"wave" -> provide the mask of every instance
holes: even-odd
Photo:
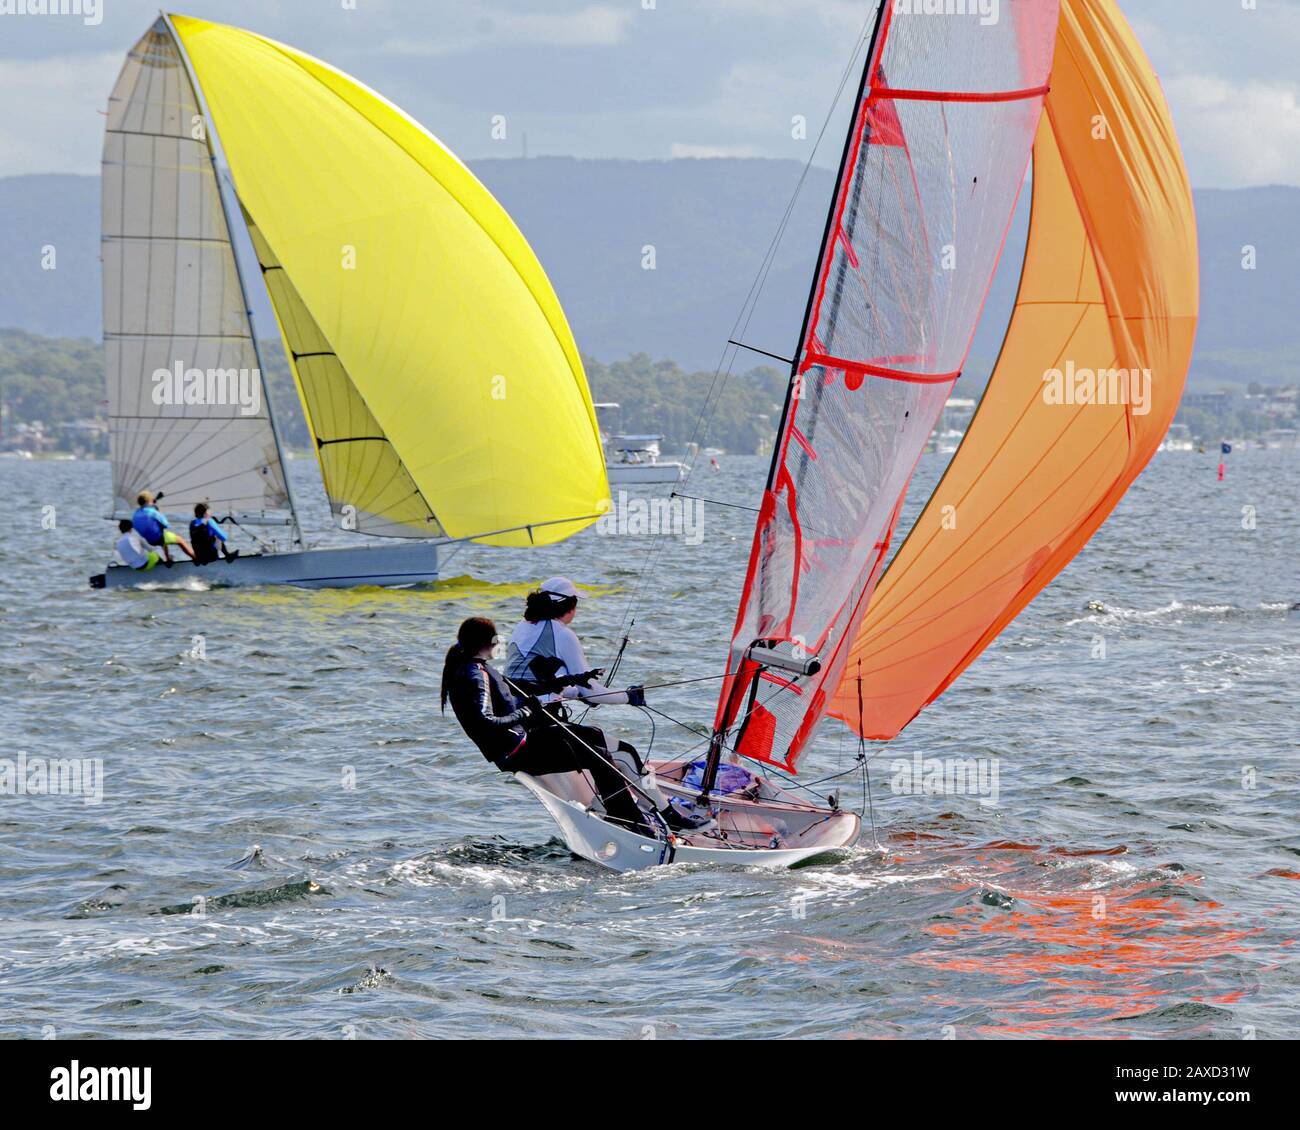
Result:
[[[200,896],[189,902],[161,907],[156,913],[163,915],[204,914],[212,911],[273,906],[303,900],[319,894],[327,895],[332,892],[309,878],[265,888],[254,888],[211,896]]]
[[[1112,607],[1100,601],[1089,601],[1084,610],[1088,614],[1066,621],[1066,628],[1082,624],[1098,624],[1132,622],[1168,621],[1178,624],[1188,621],[1234,620],[1273,617],[1294,609],[1290,602],[1264,602],[1252,607],[1243,607],[1227,604],[1201,604],[1194,602],[1187,603],[1174,599],[1165,605],[1152,609]]]

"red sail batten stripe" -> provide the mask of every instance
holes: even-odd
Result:
[[[810,458],[814,462],[818,460],[818,455],[802,432],[795,425],[791,425],[791,436]]]
[[[838,237],[845,255],[851,266],[856,270],[859,268],[859,259],[851,244],[848,235],[841,225],[838,230]]]
[[[1011,91],[987,92],[964,92],[899,89],[884,87],[873,87],[867,99],[868,102],[887,100],[909,100],[943,102],[999,103],[1029,99],[1046,96],[1051,87],[1043,86]]]
[[[868,93],[855,108],[850,154],[844,168],[846,175],[838,190],[838,198],[835,206],[834,229],[838,232],[841,228],[853,172],[856,168],[861,151],[870,98],[871,83],[882,59],[891,28],[894,7],[890,3],[885,9],[874,50],[866,61]],[[816,296],[808,327],[809,345],[816,340],[816,332],[819,327],[821,310],[834,252],[831,244],[819,267]]]
[[[929,384],[936,384],[954,381],[961,375],[960,371],[942,374],[931,374],[913,373],[860,362],[855,362],[818,353],[808,353],[803,364],[808,367],[815,366],[912,383]]]
[[[796,683],[792,681],[778,676],[765,669],[759,672],[759,678],[771,683],[776,684],[787,690],[799,695],[804,693],[802,688]]]
[[[798,511],[798,504],[796,488],[787,466],[783,465],[778,474],[777,492],[784,488],[788,515],[791,525],[793,541],[792,558],[795,563],[801,563],[803,558],[803,533]],[[792,571],[790,601],[788,611],[780,629],[781,634],[788,636],[791,632],[793,616],[798,604],[800,571],[797,567]]]

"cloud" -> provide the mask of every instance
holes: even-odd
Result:
[[[624,42],[635,12],[629,7],[617,8],[607,5],[595,4],[570,12],[516,13],[496,11],[475,20],[470,28],[453,31],[444,38],[392,39],[383,44],[382,50],[391,54],[435,57],[470,52],[479,48],[513,44],[553,47],[614,47]]]
[[[667,155],[753,155],[807,160],[864,19],[875,11],[869,0],[659,0],[652,11],[635,0],[368,0],[349,12],[332,3],[307,20],[297,5],[263,0],[206,0],[211,18],[253,28],[334,63],[387,94],[467,158],[497,156],[505,147],[487,140],[486,123],[495,112],[511,115],[511,149],[526,128],[532,151],[586,157],[661,158]],[[1300,3],[1273,1],[1252,12],[1225,0],[1142,0],[1130,15],[1167,91],[1195,186],[1300,183],[1300,81],[1293,64],[1300,46]],[[0,55],[0,176],[28,172],[98,172],[106,97],[126,50],[153,17],[146,0],[112,0],[101,28],[86,28],[80,20],[3,20]],[[842,99],[815,159],[832,165],[839,155],[848,98]],[[807,138],[793,128],[796,117],[806,124]]]
[[[1215,76],[1200,75],[1171,78],[1164,85],[1177,124],[1192,183],[1198,187],[1237,187],[1300,182],[1300,86],[1293,82],[1235,82]]]

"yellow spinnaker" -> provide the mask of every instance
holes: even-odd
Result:
[[[564,539],[591,522],[609,493],[596,419],[576,343],[545,272],[512,220],[473,174],[430,133],[382,97],[325,63],[247,31],[176,15],[171,19],[201,87],[242,206],[254,227],[263,268],[282,269],[291,286],[270,290],[320,451],[326,486],[336,510],[351,504],[376,532],[463,536],[530,527],[477,540],[496,545],[546,544]],[[420,497],[401,501],[399,485],[408,482]],[[328,351],[326,362],[310,372],[311,356]]]

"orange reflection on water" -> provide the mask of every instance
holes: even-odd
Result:
[[[1252,954],[1251,940],[1263,930],[1238,928],[1230,914],[1210,900],[1191,896],[1197,877],[1170,874],[1155,880],[1091,882],[1088,889],[1060,892],[1023,888],[1023,883],[997,887],[998,894],[1015,899],[1009,907],[994,909],[981,904],[959,907],[942,921],[928,923],[924,930],[940,944],[912,956],[912,961],[941,971],[996,977],[1009,986],[1050,986],[1050,992],[1036,992],[1032,1000],[1010,999],[994,991],[986,998],[999,1014],[997,1024],[976,1027],[983,1034],[1042,1036],[1097,1023],[1135,1017],[1171,1004],[1229,1005],[1243,998],[1246,988],[1211,988],[1204,970],[1224,957]],[[995,856],[983,856],[974,871],[1004,871]],[[1058,856],[1111,855],[1120,853],[1050,849],[1047,854]],[[1038,851],[1032,845],[988,844],[995,851]],[[970,1007],[971,999],[951,1001],[952,1008]],[[989,883],[958,885],[973,892]],[[1122,1030],[1106,1030],[1108,1036],[1124,1034]]]
[[[902,914],[914,913],[907,929],[878,935],[781,932],[745,949],[746,955],[762,961],[812,965],[811,976],[830,976],[829,963],[859,965],[872,971],[875,987],[892,1005],[863,1015],[886,1036],[924,1016],[938,1026],[956,1025],[959,1035],[1120,1038],[1163,1033],[1182,1035],[1236,1024],[1233,1007],[1253,996],[1260,976],[1277,967],[1289,945],[1266,920],[1260,927],[1242,927],[1240,914],[1201,893],[1201,878],[1173,865],[1135,859],[1126,847],[1076,848],[997,840],[974,847],[944,836],[912,831],[890,837],[883,854],[870,859],[862,897],[838,902],[862,925],[900,926]],[[1279,868],[1256,877],[1264,882],[1300,878],[1300,873]]]

